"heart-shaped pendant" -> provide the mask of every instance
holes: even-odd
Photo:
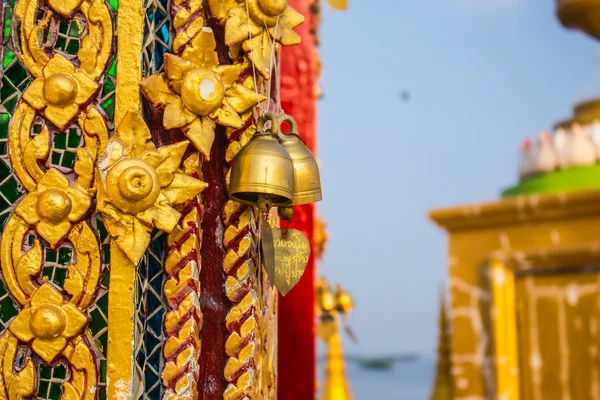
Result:
[[[293,229],[287,230],[284,236],[284,231],[277,229],[272,230],[274,242],[275,266],[274,280],[273,283],[282,295],[286,295],[297,285],[304,273],[307,266],[310,254],[310,244],[308,240],[300,231]]]

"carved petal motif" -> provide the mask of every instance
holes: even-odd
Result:
[[[139,262],[150,242],[150,233],[154,227],[169,233],[174,229],[180,217],[180,213],[171,206],[190,200],[207,186],[204,182],[177,172],[189,143],[186,141],[158,148],[150,141],[151,135],[142,117],[138,113],[130,112],[124,117],[115,134],[109,141],[100,173],[103,179],[98,192],[98,203],[97,208],[103,215],[107,230],[124,253],[135,265]]]

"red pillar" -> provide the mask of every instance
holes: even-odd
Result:
[[[299,283],[286,297],[280,296],[278,326],[278,400],[309,400],[315,398],[316,362],[314,280],[315,282],[315,259],[311,256],[305,274]],[[295,117],[298,123],[300,135],[303,139],[316,157],[316,106],[315,87],[317,70],[316,65],[316,51],[315,40],[311,32],[317,22],[310,10],[311,3],[318,0],[289,0],[289,5],[305,16],[305,23],[295,29],[302,37],[302,44],[295,46],[283,47],[281,61],[281,100],[283,111]],[[295,215],[291,227],[302,231],[310,241],[314,250],[313,231],[315,212],[315,204],[295,207]]]

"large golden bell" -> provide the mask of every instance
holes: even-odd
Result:
[[[280,141],[289,154],[293,162],[294,176],[293,205],[299,205],[317,202],[322,200],[321,183],[319,169],[314,156],[302,140],[298,134],[298,127],[294,117],[287,115],[283,115],[280,123],[288,122],[290,126],[290,130],[288,134],[280,134]]]
[[[270,113],[265,113],[259,120],[257,127],[257,132],[250,142],[242,148],[235,158],[232,165],[229,187],[229,194],[235,200],[252,205],[258,205],[259,201],[268,200],[268,206],[286,206],[292,203],[294,184],[294,167],[289,154],[280,143],[278,137],[280,124],[278,118]],[[264,133],[264,126],[267,121],[271,121],[271,129]]]

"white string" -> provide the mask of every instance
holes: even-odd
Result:
[[[271,48],[271,54],[270,58],[269,67],[271,74],[271,78],[273,78],[273,61],[275,53],[275,40],[272,40],[268,32],[268,27],[265,21],[265,30],[269,39],[270,44]],[[267,98],[267,104],[270,109],[272,82],[273,79],[269,79],[268,93]],[[280,18],[278,16],[275,28],[274,37],[277,37]],[[277,79],[277,74],[276,77]]]
[[[258,91],[258,85],[257,81],[256,68],[253,61],[252,63],[251,61],[252,66],[253,74],[254,87],[258,104],[259,107],[263,114],[269,111],[264,109],[261,102],[260,101],[260,95]],[[249,6],[249,0],[245,1],[247,15],[248,37],[249,42],[252,38],[251,33],[250,19]]]

